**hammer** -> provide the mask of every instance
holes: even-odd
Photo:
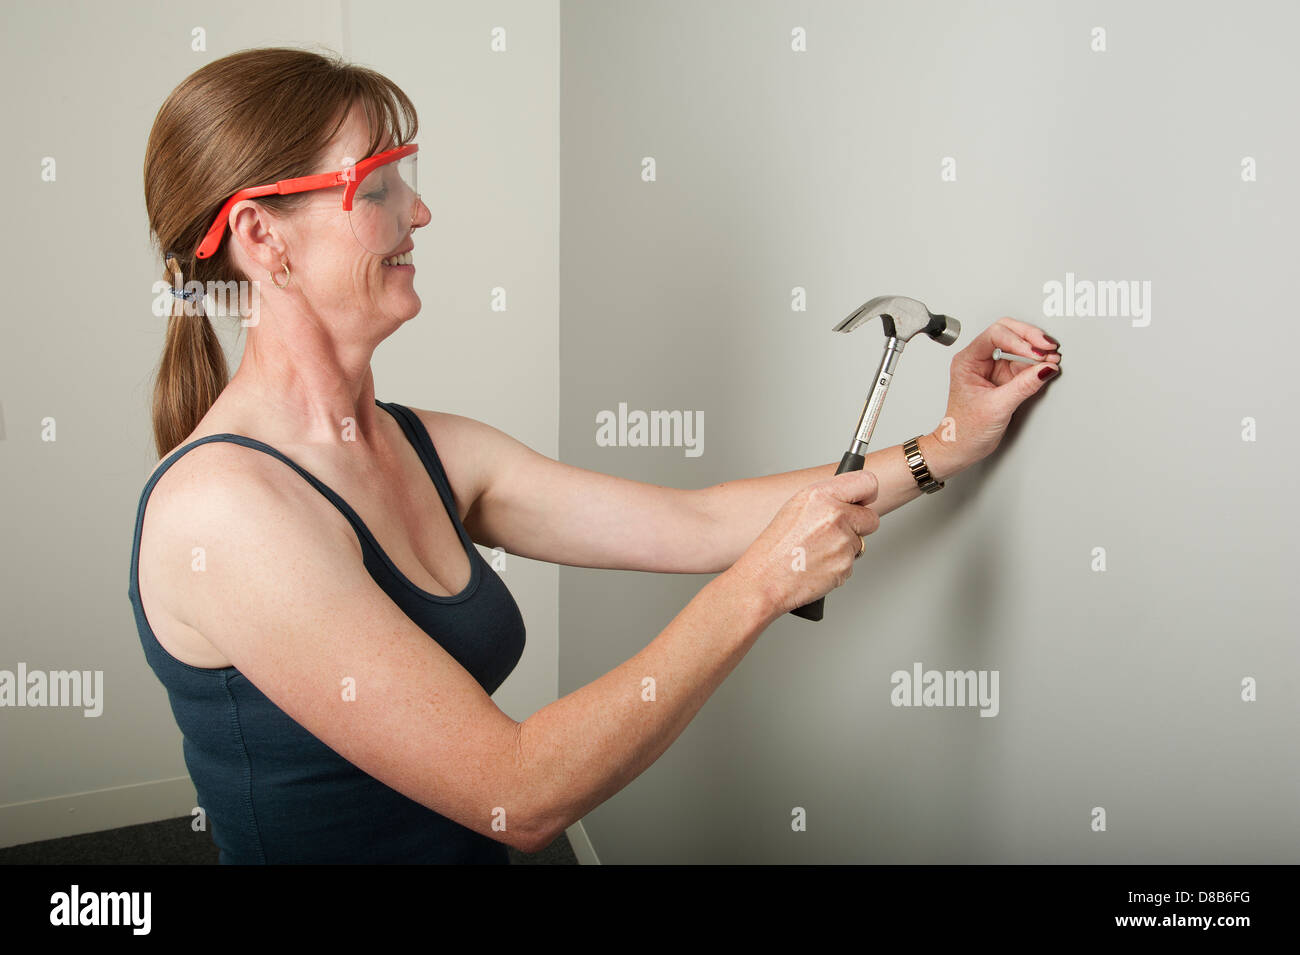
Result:
[[[882,358],[849,449],[843,456],[835,474],[863,469],[866,450],[879,415],[899,357],[906,343],[920,332],[943,345],[951,345],[960,335],[960,322],[948,316],[931,314],[925,305],[916,299],[900,296],[881,296],[868,301],[834,327],[833,331],[850,332],[871,318],[881,317],[886,341]],[[819,621],[823,618],[824,601],[823,597],[789,612],[804,619]]]

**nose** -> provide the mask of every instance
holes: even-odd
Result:
[[[412,228],[418,228],[427,225],[431,220],[431,212],[425,203],[417,196],[416,203],[413,211]]]

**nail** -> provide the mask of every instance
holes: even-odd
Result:
[[[1059,341],[1051,336],[1044,333],[1043,337],[1047,339],[1051,344],[1059,349]]]
[[[1041,356],[1047,354],[1047,352],[1031,346],[1031,350],[1036,354]]]
[[[1003,359],[1030,364],[1038,364],[1036,360],[1021,356],[1015,355],[1004,351],[999,348],[995,348],[993,354],[993,360]]]
[[[1057,373],[1056,367],[1050,365],[1040,369],[1038,375],[1039,379],[1043,380]]]

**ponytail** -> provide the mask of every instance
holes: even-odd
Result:
[[[152,417],[155,443],[160,458],[178,446],[195,428],[214,403],[229,380],[228,366],[218,338],[204,310],[202,294],[196,294],[191,300],[181,296],[185,285],[176,254],[169,252],[165,254],[165,274],[173,289],[174,301],[168,322],[163,353],[153,394]]]

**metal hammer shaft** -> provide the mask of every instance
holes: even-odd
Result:
[[[835,474],[864,469],[865,455],[898,361],[905,343],[894,337],[889,337],[886,342],[883,355],[849,449],[845,452]],[[793,615],[813,621],[819,621],[823,618],[825,597],[821,597],[811,603],[790,611]]]

